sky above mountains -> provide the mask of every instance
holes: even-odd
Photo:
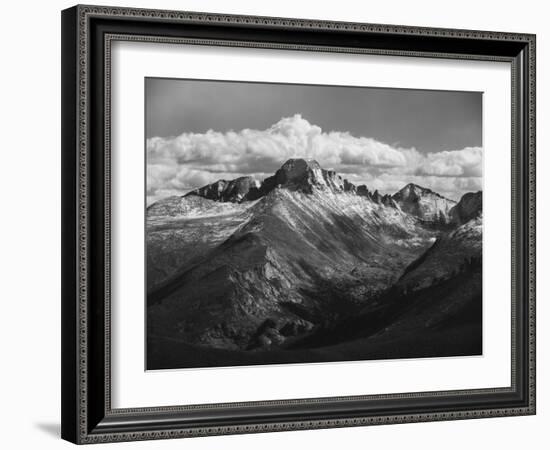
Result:
[[[271,175],[289,158],[315,158],[324,169],[333,169],[355,184],[366,184],[371,191],[377,189],[383,193],[393,193],[411,182],[431,189],[456,201],[467,191],[476,191],[482,189],[481,93],[314,86],[181,80],[146,79],[147,179],[147,204],[170,195],[182,195],[190,190],[218,180],[250,175],[261,180]]]

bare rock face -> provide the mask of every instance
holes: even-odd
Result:
[[[283,164],[283,166],[275,173],[275,178],[278,185],[286,187],[299,186],[297,187],[307,188],[315,185],[320,186],[326,184],[323,175],[323,171],[317,161],[301,159],[290,159]]]
[[[440,224],[446,224],[451,222],[450,211],[452,207],[456,205],[455,201],[446,198],[426,188],[410,183],[392,196],[393,200],[398,204],[401,210],[417,217],[421,220],[429,223]]]
[[[327,170],[322,168],[316,160],[298,158],[287,160],[275,174],[260,182],[251,177],[242,177],[231,180],[220,180],[189,192],[185,197],[196,196],[219,202],[228,202],[239,203],[256,200],[267,195],[275,189],[282,188],[312,194],[314,190],[325,191],[336,194],[345,193],[367,198],[376,204],[398,209],[417,218],[426,225],[435,226],[463,223],[476,215],[476,211],[481,210],[481,193],[465,195],[458,206],[455,201],[446,198],[431,190],[411,183],[407,185],[395,194],[382,194],[376,190],[371,193],[366,185],[356,185],[343,178],[333,170]]]
[[[474,193],[468,193],[464,194],[458,203],[450,211],[450,216],[453,223],[459,224],[463,224],[479,216],[482,212],[482,192],[480,191]]]
[[[233,180],[219,180],[213,183],[187,193],[186,196],[197,196],[212,200],[224,202],[240,202],[252,198],[256,198],[259,193],[260,182],[251,177],[240,177]]]
[[[373,194],[372,193],[372,198],[373,202],[378,203],[376,204],[381,204],[382,202],[382,196],[379,192],[378,190],[375,190]]]
[[[345,192],[371,198],[371,194],[365,185],[357,186],[340,176],[333,170],[322,169],[318,161],[298,158],[287,160],[273,176],[267,178],[261,183],[251,177],[241,177],[234,180],[220,180],[187,193],[185,197],[196,196],[220,202],[240,202],[256,200],[268,194],[276,188],[285,188],[311,194],[314,189],[325,190],[334,193],[340,193]],[[384,204],[390,204],[389,199],[386,199]]]
[[[372,193],[368,190],[367,186],[363,184],[356,187],[356,191],[355,191],[358,196],[362,196],[367,197],[370,199],[372,199]]]
[[[358,187],[353,184],[346,179],[344,179],[344,191],[346,192],[350,192],[356,194],[358,193]]]
[[[266,194],[276,187],[282,187],[301,191],[307,193],[311,193],[314,189],[329,190],[336,193],[353,190],[354,186],[338,175],[335,171],[322,169],[318,162],[314,160],[298,159],[288,159],[283,165],[273,176],[265,180],[262,186],[262,190]]]

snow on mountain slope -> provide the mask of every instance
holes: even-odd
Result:
[[[258,190],[261,184],[260,182],[251,177],[240,177],[231,181],[223,180],[219,180],[211,184],[189,192],[186,196],[197,196],[206,198],[211,200],[215,200],[223,202],[239,202],[250,199],[254,199],[258,197]]]
[[[340,321],[325,324],[289,343],[291,349],[315,348],[343,343],[353,346],[362,345],[365,349],[390,348],[405,348],[410,355],[419,354],[437,356],[450,342],[427,344],[430,340],[446,334],[451,341],[458,344],[456,354],[481,354],[482,330],[481,326],[482,310],[482,216],[480,215],[450,232],[446,232],[426,251],[406,268],[398,281],[355,314]]]
[[[173,196],[158,201],[154,203],[147,208],[147,219],[152,220],[164,220],[169,217],[176,218],[189,218],[209,216],[220,216],[238,213],[246,210],[251,204],[240,205],[232,203],[223,203],[197,196]]]
[[[448,279],[460,272],[464,267],[475,262],[481,262],[482,250],[482,215],[480,214],[452,231],[444,234],[438,238],[431,248],[406,270],[397,285],[409,289],[417,290],[426,287],[444,279]]]
[[[146,225],[147,229],[147,283],[149,291],[173,275],[183,266],[217,246],[231,235],[248,218],[247,211],[255,202],[239,204],[235,203],[222,203],[196,196],[188,197],[172,197],[156,202],[147,209]]]
[[[419,227],[414,218],[395,209],[373,203],[367,198],[345,193],[336,194],[323,187],[313,187],[310,193],[282,188],[276,188],[251,206],[241,218],[242,222],[233,224],[234,230],[224,241],[204,252],[202,257],[182,266],[175,274],[149,295],[151,329],[192,343],[222,348],[252,348],[281,343],[294,334],[306,331],[326,320],[337,320],[389,287],[408,264],[431,243],[434,234]],[[267,328],[266,319],[272,325]]]
[[[287,160],[274,175],[267,178],[261,183],[250,177],[242,177],[231,181],[219,180],[211,184],[189,192],[186,197],[197,196],[222,202],[244,202],[259,199],[278,187],[310,193],[315,189],[333,193],[346,193],[367,198],[378,204],[399,209],[418,218],[425,224],[432,225],[445,225],[451,222],[450,210],[456,205],[455,201],[448,199],[430,190],[411,183],[392,195],[383,195],[376,191],[372,194],[365,185],[356,186],[333,171],[324,169],[314,160],[298,159]]]
[[[377,333],[371,336],[371,341],[382,340],[396,336],[410,335],[415,336],[430,335],[442,330],[456,330],[457,336],[466,343],[468,339],[472,343],[466,347],[469,354],[481,354],[482,330],[482,216],[479,215],[450,232],[443,234],[430,249],[408,267],[401,278],[386,294],[388,306],[386,316],[387,325]]]
[[[326,327],[326,323],[339,323],[357,313],[386,307],[378,303],[391,288],[400,293],[424,289],[448,279],[476,259],[481,247],[481,215],[449,232],[455,226],[449,213],[456,203],[430,190],[410,184],[393,196],[370,192],[366,186],[356,186],[312,160],[292,159],[261,183],[248,179],[217,182],[194,191],[183,197],[172,197],[153,204],[147,209],[148,331],[153,338],[172,339],[189,344],[229,350],[253,350],[284,346],[298,337]]]
[[[399,206],[402,210],[417,217],[426,222],[430,222],[438,224],[446,224],[451,221],[449,214],[451,209],[457,202],[446,198],[430,190],[411,183],[410,183],[391,197]]]

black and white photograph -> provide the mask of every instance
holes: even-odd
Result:
[[[483,355],[482,307],[483,165],[481,92],[447,91],[179,79],[149,78],[145,80],[146,115],[146,369],[162,369]]]

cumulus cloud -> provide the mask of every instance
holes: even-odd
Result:
[[[418,167],[417,172],[420,175],[450,176],[455,177],[481,177],[482,163],[482,149],[479,147],[468,147],[461,150],[449,151],[444,151],[436,153],[432,153],[428,154],[423,162],[422,166]]]
[[[210,130],[205,133],[185,133],[172,138],[155,137],[147,140],[147,192],[149,202],[167,195],[180,195],[190,190],[221,179],[232,179],[240,176],[249,175],[262,179],[274,173],[287,159],[299,157],[315,159],[325,168],[332,168],[353,182],[366,184],[372,189],[378,189],[383,192],[393,192],[411,181],[454,198],[469,190],[481,189],[482,149],[478,147],[424,154],[415,149],[392,146],[367,137],[358,137],[342,131],[324,131],[319,127],[310,123],[300,115],[296,115],[282,119],[266,130],[244,129],[240,131],[219,132]]]

